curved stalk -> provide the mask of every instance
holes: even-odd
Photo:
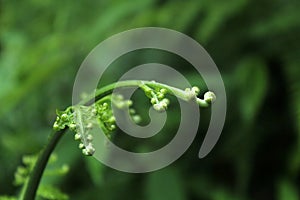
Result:
[[[143,89],[143,87],[150,87],[155,88],[164,89],[170,94],[172,94],[181,99],[187,101],[191,101],[191,96],[187,90],[183,90],[153,81],[131,80],[122,81],[108,85],[97,90],[87,98],[79,103],[79,104],[83,105],[87,105],[92,104],[96,101],[103,98],[112,93],[114,89],[124,87],[139,87]],[[66,127],[65,129],[52,133],[54,134],[50,137],[49,141],[45,147],[41,152],[36,163],[34,168],[30,175],[29,181],[27,183],[24,188],[24,192],[21,198],[23,200],[32,200],[35,198],[38,187],[42,176],[45,169],[50,156],[62,136],[67,129]],[[202,107],[208,107],[212,101],[216,97],[212,97],[211,101],[204,100],[199,98],[196,98],[195,94],[192,94],[192,99],[196,100],[197,103]]]
[[[115,83],[110,84],[95,91],[95,93],[90,95],[87,99],[80,102],[79,104],[85,105],[87,104],[88,105],[94,103],[93,100],[96,101],[113,92],[113,90],[117,88],[130,87],[141,87],[144,85],[149,86],[155,88],[163,88],[167,90],[170,93],[174,95],[183,100],[187,101],[190,99],[187,95],[186,91],[177,88],[164,84],[153,81],[133,80],[125,80],[127,81],[122,81]],[[202,107],[207,107],[211,104],[201,99],[197,98],[197,103]]]

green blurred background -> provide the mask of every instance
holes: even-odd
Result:
[[[15,168],[21,164],[22,155],[36,153],[45,144],[55,117],[55,108],[63,109],[71,104],[72,86],[77,71],[82,61],[96,45],[113,34],[136,27],[155,26],[170,28],[187,34],[202,44],[214,60],[223,76],[228,97],[228,109],[225,127],[220,139],[211,153],[206,158],[199,160],[197,156],[208,124],[209,110],[204,110],[198,136],[192,145],[182,157],[171,165],[156,172],[144,174],[127,174],[108,168],[91,158],[83,157],[71,133],[67,133],[56,149],[58,160],[56,165],[67,164],[70,168],[69,173],[63,177],[46,176],[43,181],[56,185],[72,199],[131,199],[162,200],[166,199],[183,200],[188,199],[227,200],[261,199],[296,200],[300,198],[300,50],[300,0],[263,0],[259,1],[241,0],[205,0],[179,1],[157,0],[123,1],[119,0],[77,1],[1,0],[0,13],[0,151],[0,194],[15,195],[21,189],[13,185]],[[188,64],[174,56],[158,51],[150,51],[136,52],[114,63],[116,67],[107,72],[104,83],[111,83],[131,67],[141,63],[156,62],[167,64],[180,71],[192,84],[201,83],[201,78]],[[142,151],[160,147],[172,138],[178,122],[179,113],[175,106],[169,109],[173,116],[161,135],[147,143],[139,140],[132,140],[117,133],[116,141],[133,150]],[[148,110],[144,105],[149,104],[147,99],[137,94],[134,106],[141,114]]]

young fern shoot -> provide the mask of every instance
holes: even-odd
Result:
[[[141,118],[131,106],[133,104],[131,100],[126,100],[123,96],[114,94],[113,92],[115,88],[137,87],[142,90],[148,98],[154,109],[158,112],[163,112],[168,108],[170,101],[167,97],[167,95],[173,95],[187,102],[195,102],[201,107],[208,107],[217,99],[214,93],[210,91],[205,93],[203,99],[199,98],[200,89],[196,86],[183,90],[164,84],[153,81],[133,80],[127,80],[108,85],[99,89],[76,105],[71,106],[63,111],[56,111],[57,117],[53,125],[54,133],[45,147],[41,152],[30,175],[28,184],[26,184],[20,199],[26,200],[30,200],[34,199],[40,180],[49,158],[55,147],[63,134],[69,129],[75,133],[74,138],[76,140],[80,140],[79,147],[84,155],[90,156],[94,154],[96,150],[93,144],[93,137],[90,133],[93,128],[97,126],[101,128],[107,137],[111,137],[112,133],[117,128],[116,120],[113,114],[112,105],[119,109],[128,108],[132,120],[136,123],[140,122]]]
[[[129,107],[133,104],[131,100],[125,100],[122,95],[108,94],[99,99],[94,103],[90,105],[81,105],[81,104],[69,107],[64,111],[57,111],[57,117],[53,127],[56,131],[65,129],[66,127],[75,132],[74,140],[80,140],[79,148],[82,149],[82,153],[89,156],[93,155],[95,151],[92,142],[94,137],[89,133],[92,128],[96,126],[100,127],[104,132],[107,137],[110,137],[112,132],[116,129],[116,125],[115,118],[112,111],[112,103],[117,109],[129,108],[132,120],[137,123],[141,120],[140,116],[136,114],[134,109]],[[170,101],[166,96],[167,94],[176,96],[186,101],[194,101],[201,107],[208,107],[217,98],[213,92],[206,92],[203,100],[196,96],[200,94],[200,89],[196,86],[182,90],[163,84],[152,81],[125,81],[123,82],[118,82],[117,87],[123,87],[138,86],[150,100],[153,107],[157,112],[162,112],[166,111]]]

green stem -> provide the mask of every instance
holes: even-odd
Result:
[[[35,198],[38,187],[43,173],[48,161],[51,154],[62,136],[67,129],[63,129],[54,133],[49,139],[49,141],[45,147],[41,152],[35,165],[33,171],[32,171],[28,182],[26,186],[25,187],[24,193],[23,200],[32,200]]]
[[[95,93],[90,95],[87,99],[80,102],[79,104],[84,105],[88,105],[94,103],[93,100],[97,101],[98,100],[113,92],[113,90],[117,88],[130,87],[141,87],[142,85],[146,85],[151,87],[154,88],[162,88],[166,89],[168,93],[172,94],[183,100],[188,101],[188,98],[185,91],[171,86],[153,81],[133,80],[125,80],[127,81],[122,81],[105,86],[95,91]],[[198,98],[197,103],[202,107],[208,107],[210,104],[203,100]]]
[[[32,200],[35,198],[36,194],[41,178],[51,154],[54,150],[56,146],[63,134],[67,129],[63,129],[54,133],[50,138],[48,143],[45,147],[41,152],[33,170],[31,173],[29,180],[24,190],[24,195],[22,200]],[[85,105],[94,103],[93,100],[98,100],[112,93],[114,89],[124,87],[141,87],[145,85],[151,87],[155,89],[158,88],[162,89],[162,88],[166,89],[168,93],[172,94],[185,101],[189,101],[189,97],[187,96],[186,91],[173,87],[153,81],[131,80],[122,81],[108,85],[99,89],[93,94],[86,98],[87,99],[82,101],[78,104]],[[197,98],[197,103],[202,107],[206,107],[210,104],[201,99]]]

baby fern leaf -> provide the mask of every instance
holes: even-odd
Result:
[[[200,91],[199,87],[186,88],[184,91],[170,86],[152,81],[124,81],[104,87],[106,90],[101,89],[96,92],[96,102],[89,105],[85,103],[69,107],[64,111],[57,111],[57,117],[53,126],[54,130],[64,130],[67,126],[71,130],[75,132],[75,140],[80,140],[79,148],[82,149],[82,153],[89,156],[93,155],[96,150],[93,144],[93,129],[100,127],[106,136],[110,138],[112,133],[116,128],[116,120],[112,110],[112,104],[118,109],[123,109],[128,108],[130,116],[135,123],[139,123],[141,120],[140,116],[136,114],[134,109],[129,107],[134,103],[130,100],[126,100],[121,94],[110,94],[114,88],[123,87],[137,86],[144,91],[145,95],[149,98],[154,109],[159,112],[164,112],[170,103],[169,99],[165,97],[167,94],[176,96],[186,101],[194,101],[202,107],[208,107],[217,98],[213,92],[206,92],[203,99],[198,98]],[[88,100],[83,100],[83,102],[90,102],[89,98]],[[103,97],[102,94],[106,94]]]
[[[71,130],[75,132],[74,139],[80,141],[79,147],[84,155],[90,156],[95,153],[95,149],[93,143],[93,136],[92,132],[95,127],[100,127],[106,136],[110,138],[112,133],[116,128],[116,123],[115,118],[113,114],[112,107],[112,103],[118,109],[129,108],[132,104],[132,100],[125,100],[122,95],[108,95],[90,106],[78,105],[67,108],[65,111],[57,111],[57,117],[55,122],[53,126],[54,130],[61,130],[67,127]],[[140,116],[136,114],[135,110],[130,107],[129,111],[133,121],[136,123],[140,122]]]
[[[74,109],[74,120],[76,124],[76,129],[75,140],[81,140],[82,144],[81,142],[79,146],[81,148],[84,155],[93,155],[95,151],[95,148],[94,148],[92,143],[93,137],[90,133],[91,129],[96,125],[98,124],[96,117],[97,112],[94,110],[96,109],[91,106],[90,107],[84,106],[75,106]]]
[[[64,111],[56,111],[57,117],[53,125],[53,128],[55,132],[49,139],[48,143],[42,151],[36,162],[34,162],[34,166],[29,178],[24,185],[24,189],[20,197],[25,200],[31,200],[35,198],[40,181],[42,175],[48,161],[49,157],[62,136],[68,128],[75,132],[75,139],[81,141],[79,147],[85,155],[93,155],[96,150],[93,145],[93,139],[92,130],[97,127],[101,128],[106,136],[111,137],[112,132],[116,129],[116,120],[112,110],[112,104],[118,109],[128,109],[132,119],[135,123],[139,123],[141,120],[140,116],[136,114],[134,109],[130,108],[133,104],[131,100],[126,100],[123,96],[112,94],[114,89],[128,87],[137,87],[143,90],[156,111],[161,112],[165,111],[169,105],[170,102],[166,95],[173,95],[182,100],[189,102],[195,102],[201,107],[209,107],[216,99],[215,93],[210,92],[204,93],[204,99],[199,98],[200,89],[197,87],[188,88],[183,90],[153,81],[132,80],[128,80],[108,85],[95,91],[95,93],[88,96],[77,105],[71,106]],[[49,187],[45,190],[42,188],[37,193],[47,199],[65,199],[68,197],[54,189]],[[24,182],[23,175],[29,176],[25,168],[19,168],[18,174],[16,175],[19,180],[15,182],[20,184]],[[42,192],[52,190],[51,194]],[[0,200],[8,199],[11,197],[4,197]],[[52,196],[52,193],[56,193],[57,197]],[[96,98],[96,102],[92,101]]]

